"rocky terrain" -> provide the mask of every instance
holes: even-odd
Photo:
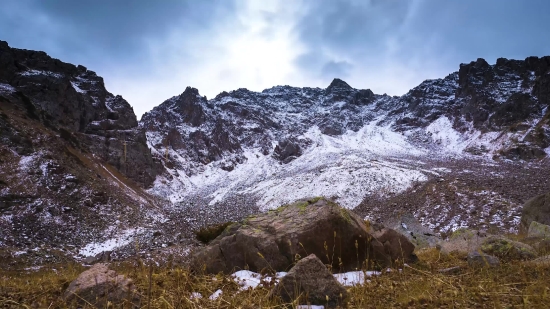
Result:
[[[500,59],[492,66],[482,59],[460,65],[459,70],[441,79],[425,81],[402,96],[388,96],[354,88],[337,78],[325,89],[278,86],[259,92],[239,89],[208,99],[191,87],[154,108],[138,121],[129,102],[106,91],[102,78],[84,67],[65,63],[40,52],[15,49],[0,41],[0,253],[0,258],[7,258],[13,267],[30,262],[42,264],[62,259],[79,259],[115,250],[111,258],[138,255],[185,253],[195,244],[193,230],[208,224],[239,220],[249,215],[308,197],[325,196],[371,220],[383,222],[407,212],[435,232],[449,233],[461,227],[518,231],[522,204],[533,196],[550,191],[550,108],[550,57],[516,60]]]

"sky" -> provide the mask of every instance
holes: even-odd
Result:
[[[427,79],[442,78],[458,69],[460,64],[483,58],[493,64],[499,57],[521,59],[531,56],[550,56],[550,40],[547,32],[550,27],[550,1],[546,0],[162,0],[1,0],[0,5],[0,39],[8,42],[12,47],[45,51],[51,56],[70,63],[83,65],[104,78],[108,91],[122,95],[133,107],[138,117],[169,98],[183,92],[188,85],[194,87],[211,99],[221,92],[243,88],[258,91],[278,85],[326,88],[334,78],[343,79],[354,88],[369,89],[378,94],[401,95]]]

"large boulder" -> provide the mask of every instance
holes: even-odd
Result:
[[[87,304],[92,305],[98,308],[107,308],[108,304],[117,305],[126,304],[129,308],[139,303],[139,297],[131,280],[122,275],[118,275],[115,271],[109,270],[107,264],[95,264],[94,266],[80,274],[69,286],[65,292],[64,297],[65,301],[69,304],[74,304],[83,306]]]
[[[394,254],[388,254],[386,250],[400,242],[407,251],[399,252],[399,257],[404,257],[408,262],[411,258],[410,243],[404,238],[384,240],[391,246],[386,246],[367,231],[364,221],[357,215],[324,198],[316,198],[309,200],[302,200],[256,216],[252,216],[239,223],[231,225],[207,246],[193,255],[191,266],[197,271],[204,271],[208,273],[231,272],[237,269],[248,269],[254,271],[286,271],[301,257],[314,254],[334,270],[345,271],[365,267],[386,267],[392,264]]]
[[[550,225],[550,192],[535,197],[526,202],[523,207],[520,226],[520,232],[524,233],[528,231],[531,222],[535,221],[542,224]]]
[[[274,289],[270,292],[270,296],[277,296],[281,298],[284,303],[291,303],[298,299],[297,304],[310,305],[325,305],[325,308],[335,308],[338,306],[344,307],[347,296],[347,291],[334,277],[328,270],[320,259],[316,255],[312,254],[305,258],[301,259],[280,281]]]

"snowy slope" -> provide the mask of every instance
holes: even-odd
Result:
[[[427,80],[401,97],[374,94],[369,90],[356,90],[337,78],[326,89],[277,86],[257,93],[244,89],[222,93],[209,101],[195,89],[187,88],[185,92],[166,101],[143,116],[139,126],[145,130],[151,151],[164,163],[166,174],[158,176],[149,192],[168,199],[175,204],[185,203],[194,195],[211,206],[221,204],[235,196],[245,196],[261,209],[271,208],[301,198],[321,195],[336,198],[344,206],[354,208],[366,197],[375,195],[386,196],[402,192],[416,182],[422,182],[440,172],[424,166],[427,161],[453,158],[518,159],[532,160],[545,156],[550,145],[547,100],[536,93],[540,79],[536,63],[499,61],[493,67],[478,59],[442,79]]]

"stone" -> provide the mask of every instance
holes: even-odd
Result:
[[[400,233],[392,229],[385,227],[372,233],[373,237],[380,241],[384,246],[385,253],[391,257],[392,261],[396,261],[401,260],[405,262],[414,262],[417,260],[416,255],[414,255],[415,246],[411,243],[407,237]]]
[[[231,273],[235,270],[247,269],[255,272],[270,271],[287,271],[297,259],[313,253],[334,270],[345,271],[367,268],[392,266],[392,255],[387,253],[386,249],[392,250],[400,242],[406,250],[403,255],[399,251],[394,257],[398,258],[404,256],[408,261],[411,245],[406,238],[385,239],[386,246],[367,231],[364,221],[354,213],[325,198],[316,198],[308,200],[302,200],[289,205],[284,205],[274,210],[254,216],[249,217],[240,223],[231,224],[215,239],[207,246],[194,253],[191,260],[192,268],[196,271],[204,271],[208,273]],[[390,237],[390,231],[385,235]]]
[[[480,248],[484,253],[498,257],[499,259],[508,260],[526,260],[535,258],[538,255],[532,246],[528,245],[520,242],[514,241],[501,237],[490,237],[483,241]]]
[[[122,275],[118,275],[115,271],[108,269],[108,265],[99,263],[80,274],[75,280],[71,282],[64,294],[65,301],[69,304],[83,305],[90,304],[98,308],[106,308],[109,302],[114,305],[129,304],[133,306],[137,306],[139,301],[139,297],[131,279],[129,279]]]
[[[539,252],[544,252],[542,253],[550,252],[550,239],[545,239],[541,241],[537,244],[537,250],[538,248]]]
[[[467,257],[467,261],[469,266],[474,268],[495,267],[500,265],[500,261],[497,257],[493,256],[483,253],[475,251],[469,253]]]
[[[548,225],[542,224],[535,221],[532,221],[530,225],[529,226],[528,233],[528,237],[531,237],[545,239],[550,239],[550,226]]]
[[[532,221],[535,221],[541,224],[550,225],[550,192],[545,194],[539,195],[527,201],[523,206],[521,219],[520,226],[520,233],[527,233]]]
[[[395,230],[403,235],[418,249],[429,247],[435,247],[441,242],[441,238],[437,236],[435,232],[424,226],[410,213],[403,213],[405,214],[391,218],[384,222],[384,225]]]
[[[473,251],[478,251],[482,243],[487,239],[486,234],[480,234],[477,230],[465,229],[458,229],[451,234],[446,241],[440,243],[441,248],[440,251],[445,254],[456,253],[463,254],[467,254]]]
[[[295,304],[323,305],[328,308],[344,307],[347,299],[347,291],[334,277],[328,270],[321,260],[316,255],[312,254],[299,261],[280,281],[270,293],[271,297],[276,296],[280,297],[284,303],[290,303],[300,298]]]
[[[446,275],[451,275],[460,273],[462,269],[460,266],[455,266],[453,267],[447,268],[438,270],[439,273]]]

